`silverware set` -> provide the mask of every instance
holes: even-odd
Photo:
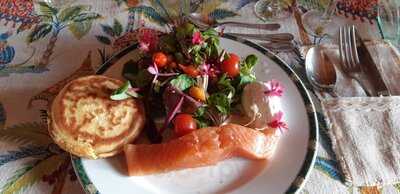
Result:
[[[357,82],[365,92],[366,96],[385,96],[390,95],[386,86],[382,79],[382,78],[371,55],[358,33],[355,26],[351,25],[352,26],[342,26],[339,30],[339,48],[341,67],[342,71],[347,77],[357,81]],[[334,71],[334,66],[319,45],[309,50],[306,57],[306,70],[308,79],[315,89],[319,91],[328,93],[335,97],[338,96],[334,93],[333,89],[336,82],[336,71]]]

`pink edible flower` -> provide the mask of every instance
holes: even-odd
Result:
[[[200,65],[200,71],[202,75],[209,75],[210,73],[210,65],[208,64],[202,64],[204,65]]]
[[[282,111],[278,111],[280,112],[275,113],[273,117],[271,122],[268,123],[268,126],[272,128],[279,129],[282,131],[282,129],[288,129],[288,128],[287,124],[282,121],[283,116],[283,112]]]
[[[204,41],[203,40],[201,34],[198,30],[196,33],[195,31],[192,37],[192,44],[197,44],[195,45],[200,44]]]
[[[158,33],[157,31],[150,29],[142,28],[138,30],[137,37],[138,42],[141,50],[146,52],[150,51],[155,50],[157,49],[159,40]]]
[[[281,97],[283,94],[284,87],[281,85],[279,81],[275,80],[272,80],[264,84],[267,88],[266,92],[265,90],[264,93],[265,95],[270,96],[276,96]]]
[[[141,42],[139,44],[139,49],[145,52],[148,52],[150,49],[150,44],[149,43]]]

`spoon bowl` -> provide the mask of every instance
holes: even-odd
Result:
[[[306,56],[306,60],[305,64],[306,68],[306,74],[309,81],[314,87],[316,89],[322,92],[327,92],[333,96],[337,95],[333,92],[335,87],[336,81],[336,73],[334,65],[324,51],[322,47],[316,46],[309,49]]]

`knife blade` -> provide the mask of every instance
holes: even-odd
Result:
[[[387,96],[391,95],[385,83],[382,78],[382,77],[372,56],[358,32],[356,33],[357,43],[357,50],[362,68],[365,74],[369,81],[369,83],[374,89],[377,96]]]
[[[288,33],[284,33],[266,34],[254,34],[236,33],[224,33],[224,34],[241,37],[244,38],[257,40],[270,41],[280,42],[281,41],[287,41],[285,42],[291,41],[295,38],[294,37],[292,34]]]

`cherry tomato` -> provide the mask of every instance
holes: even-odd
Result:
[[[189,114],[182,113],[175,116],[175,117],[174,121],[173,121],[175,133],[179,136],[182,136],[191,132],[197,129],[197,124],[195,119]]]
[[[228,58],[222,61],[221,68],[222,71],[228,74],[228,76],[233,77],[237,76],[240,72],[240,65],[239,67],[240,58],[238,55],[231,53],[230,53]]]
[[[157,52],[153,54],[153,58],[152,58],[154,63],[156,64],[158,68],[161,68],[167,65],[168,61],[168,56],[161,52]]]
[[[179,64],[179,66],[185,74],[186,74],[192,77],[197,77],[200,73],[198,69],[197,69],[192,65],[186,66]]]
[[[199,87],[195,86],[192,86],[189,90],[189,95],[196,99],[201,101],[205,101],[206,99],[205,93],[203,89]]]

